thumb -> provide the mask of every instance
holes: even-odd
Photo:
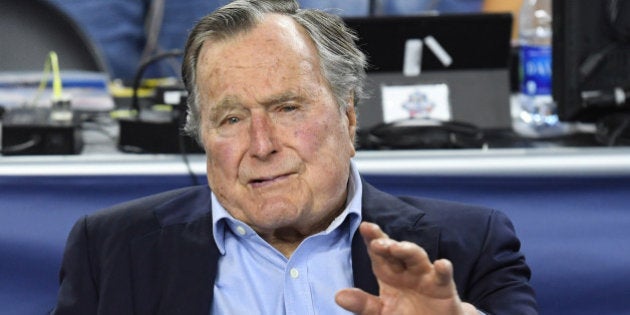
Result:
[[[356,288],[339,290],[335,296],[336,303],[343,308],[358,315],[379,315],[382,305],[379,298]]]

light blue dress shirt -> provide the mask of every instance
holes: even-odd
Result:
[[[349,190],[345,209],[330,225],[326,230],[306,238],[298,247],[289,259],[266,242],[247,225],[231,216],[217,201],[216,196],[212,193],[213,236],[221,255],[218,262],[218,273],[215,281],[211,314],[267,314],[271,315],[290,314],[321,314],[325,315],[350,314],[335,303],[334,296],[339,289],[353,287],[351,252],[352,238],[359,226],[361,219],[361,207],[362,185],[356,166],[351,161],[350,168]]]

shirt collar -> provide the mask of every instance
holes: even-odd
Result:
[[[345,209],[330,225],[323,233],[329,233],[337,228],[348,218],[349,222],[350,232],[348,236],[351,241],[361,221],[362,193],[362,184],[359,172],[353,160],[350,160],[350,172],[348,184],[348,192]],[[221,254],[225,254],[225,232],[229,222],[233,223],[232,225],[238,224],[242,225],[245,224],[233,218],[219,202],[213,191],[211,195],[213,234],[214,240]]]

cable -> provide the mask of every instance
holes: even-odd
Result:
[[[629,119],[625,119],[625,120],[621,122],[619,126],[618,126],[612,131],[607,144],[609,146],[614,146],[618,144],[619,144],[619,140],[620,138],[623,134],[630,124],[630,120]]]
[[[596,138],[600,143],[610,147],[615,146],[619,146],[630,145],[630,113],[615,113],[617,114],[612,114],[599,119],[596,125]]]
[[[116,133],[107,129],[107,125],[108,126],[114,125],[110,117],[100,113],[96,114],[84,114],[84,118],[82,120],[82,126],[81,126],[83,130],[90,130],[95,131],[104,136],[113,143],[117,142],[116,141],[117,137]],[[103,121],[103,119],[107,119],[107,121]]]
[[[22,143],[14,145],[7,147],[3,147],[0,152],[4,155],[5,154],[12,154],[24,151],[37,146],[41,141],[41,137],[35,134],[32,138]]]
[[[600,50],[596,52],[589,55],[579,66],[579,70],[580,78],[581,82],[585,82],[601,64],[606,57],[614,50],[620,45],[617,43],[610,43]]]
[[[140,115],[140,107],[138,101],[138,91],[140,84],[140,82],[143,76],[144,72],[149,65],[161,59],[181,56],[184,53],[180,50],[176,49],[154,55],[143,62],[139,66],[135,74],[132,89],[132,96],[131,111],[135,110],[138,116]]]
[[[53,76],[53,83],[52,85],[53,89],[53,93],[52,98],[53,102],[57,101],[61,101],[62,97],[62,85],[57,54],[52,50],[49,54],[49,58]]]
[[[145,23],[145,33],[147,38],[145,44],[144,48],[141,55],[140,62],[141,63],[149,59],[152,54],[157,51],[158,46],[158,42],[159,32],[161,28],[163,20],[165,1],[163,0],[152,0],[147,15]]]
[[[134,110],[138,118],[140,117],[141,109],[138,98],[138,91],[144,72],[148,66],[157,61],[165,58],[169,58],[181,56],[184,53],[178,49],[157,53],[144,61],[140,64],[134,78],[132,90],[132,96],[131,107],[132,113]],[[178,136],[178,144],[181,156],[193,185],[198,185],[199,182],[191,167],[186,149],[184,136],[180,133]],[[186,116],[181,114],[176,118],[180,120]],[[129,150],[134,148],[126,147],[124,150]],[[140,148],[135,148],[137,150],[144,151]]]
[[[149,59],[151,55],[162,53],[165,51],[160,46],[158,42],[160,31],[162,27],[165,4],[165,0],[152,0],[146,17],[145,26],[146,41],[140,59],[140,63],[142,63]],[[166,61],[171,70],[174,74],[179,73],[179,67],[174,59],[170,59]],[[162,69],[160,69],[161,73]]]
[[[191,179],[192,185],[196,186],[199,185],[199,182],[196,175],[192,169],[190,162],[188,158],[188,154],[185,147],[185,138],[181,133],[178,137],[178,142],[182,159],[183,162],[186,167],[188,174]]]
[[[44,68],[41,80],[34,98],[32,102],[31,101],[32,106],[36,106],[48,83],[48,77],[51,71],[53,76],[52,87],[52,101],[55,102],[63,100],[62,86],[62,82],[59,67],[58,57],[56,51],[50,51],[45,61]]]
[[[442,121],[430,119],[405,119],[387,123],[383,123],[375,126],[366,131],[360,131],[358,135],[358,143],[361,149],[426,149],[449,148],[479,148],[483,146],[485,142],[484,136],[482,130],[471,124],[455,121]]]

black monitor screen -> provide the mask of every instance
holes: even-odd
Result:
[[[630,111],[630,0],[553,0],[553,94],[558,107],[558,113],[561,120],[566,121],[597,122],[606,117]]]
[[[425,38],[430,35],[437,39],[441,46],[451,55],[453,63],[446,68],[436,56],[425,49],[422,54],[422,70],[428,70],[495,69],[508,67],[512,18],[510,14],[454,14],[419,16],[396,16],[353,18],[345,18],[346,24],[358,34],[358,44],[367,55],[371,66],[368,70],[374,72],[402,72],[406,41],[415,38]]]

